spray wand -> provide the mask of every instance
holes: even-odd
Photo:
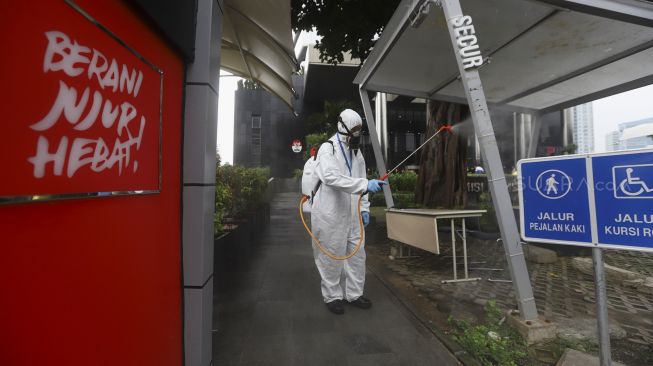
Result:
[[[444,131],[451,133],[453,126],[449,124],[444,124],[437,130],[435,134],[430,137],[416,149],[403,160],[383,176],[377,179],[384,181],[388,178],[390,174],[391,174],[401,166],[411,157],[441,132]]]

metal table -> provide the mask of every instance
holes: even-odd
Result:
[[[468,275],[468,261],[466,239],[466,218],[481,217],[487,210],[459,210],[437,209],[396,209],[392,208],[386,210],[387,233],[389,238],[430,252],[436,254],[440,254],[440,250],[438,228],[438,220],[446,219],[450,220],[453,264],[453,280],[443,280],[442,283],[447,283],[473,281],[477,281],[482,278],[476,277],[470,278]],[[455,220],[460,219],[462,227],[462,233],[461,237],[463,244],[464,278],[458,280],[457,271],[456,244],[456,237]]]

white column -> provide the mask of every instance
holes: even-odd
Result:
[[[213,216],[214,212],[216,148],[218,93],[222,12],[221,3],[214,0],[198,0],[197,9],[194,62],[188,64],[185,85],[184,133],[183,150],[183,216],[182,227],[184,306],[184,344],[185,366],[208,366],[212,363],[213,295]]]
[[[375,118],[377,134],[379,138],[382,154],[384,161],[388,161],[388,145],[387,122],[387,97],[386,93],[377,92],[375,100]]]
[[[537,149],[539,142],[540,135],[541,129],[541,116],[531,115],[531,134],[529,140],[529,146],[527,154],[527,158],[532,158],[536,157]]]
[[[380,143],[380,139],[377,133],[377,129],[374,117],[371,107],[367,90],[360,88],[359,93],[369,131],[377,168],[380,176],[384,176],[386,173],[386,169],[385,160],[382,153]],[[389,185],[383,185],[383,190],[387,208],[394,207],[394,203]]]

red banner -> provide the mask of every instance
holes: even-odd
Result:
[[[6,179],[0,179],[0,198],[11,201],[25,196],[42,195],[67,196],[96,192],[156,191],[160,189],[160,145],[163,74],[134,50],[75,6],[62,2],[51,6],[50,11],[29,14],[30,20],[10,22],[11,32],[2,35],[4,49],[8,52],[1,62],[3,114],[0,133],[4,141],[0,146],[0,163]]]

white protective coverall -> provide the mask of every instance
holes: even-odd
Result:
[[[361,238],[360,220],[358,213],[358,202],[360,195],[367,191],[366,166],[362,153],[351,151],[347,142],[347,136],[337,133],[329,139],[334,144],[324,143],[318,150],[316,172],[322,184],[317,193],[312,207],[311,222],[312,232],[329,252],[337,256],[344,256],[351,253]],[[322,293],[325,303],[340,299],[352,301],[363,295],[365,278],[365,255],[364,242],[357,254],[346,260],[333,260],[319,250],[313,242],[315,262],[322,278],[321,285]],[[360,116],[352,110],[344,110],[340,116],[342,120],[350,130],[355,126],[362,124]],[[361,212],[369,210],[369,202],[366,194],[361,201]],[[346,134],[345,129],[338,122],[338,130]],[[347,165],[350,160],[351,171]]]

